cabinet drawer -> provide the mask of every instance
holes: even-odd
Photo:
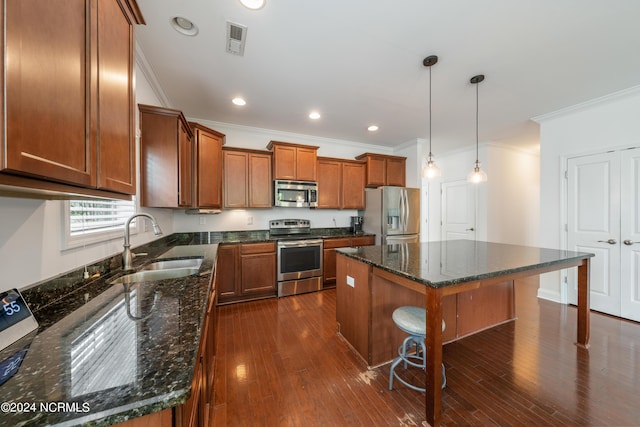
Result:
[[[355,237],[351,239],[351,246],[365,246],[374,245],[375,238],[372,236],[363,236],[359,237]]]
[[[241,255],[251,254],[264,253],[275,252],[276,248],[274,242],[270,242],[266,243],[241,244]]]
[[[324,242],[324,249],[329,249],[333,248],[346,247],[350,246],[350,239],[348,238],[337,238],[333,239],[325,239]]]

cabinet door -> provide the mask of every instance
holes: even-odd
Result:
[[[406,160],[402,158],[396,159],[389,159],[389,157],[386,161],[386,185],[393,186],[400,186],[404,187],[406,182],[405,174],[406,176],[405,168]]]
[[[270,208],[273,203],[272,188],[271,159],[271,155],[267,154],[262,154],[250,153],[249,158],[249,207],[260,208]]]
[[[317,177],[316,169],[317,151],[316,149],[310,149],[299,147],[296,150],[296,178],[294,179],[305,181],[316,181]]]
[[[347,209],[365,209],[365,170],[366,168],[364,163],[360,164],[348,162],[344,162],[342,165],[342,198],[341,207]]]
[[[297,173],[296,166],[296,147],[278,145],[274,145],[273,157],[274,161],[274,179],[291,180],[297,179],[296,174]]]
[[[193,205],[193,183],[192,179],[193,173],[193,142],[189,134],[189,131],[186,124],[180,121],[178,127],[178,139],[179,143],[178,162],[179,166],[178,191],[178,206],[183,207],[189,207]]]
[[[274,246],[274,252],[262,253],[251,253],[251,249],[247,251],[243,250],[246,254],[241,255],[241,292],[243,296],[258,295],[267,295],[271,294],[275,295],[276,287],[276,255]],[[243,248],[250,249],[253,245],[242,245]]]
[[[217,260],[217,264],[215,273],[219,302],[224,302],[240,295],[239,282],[239,245],[221,245],[218,247]]]
[[[363,236],[359,237],[353,237],[351,240],[351,245],[349,245],[353,247],[364,246],[370,246],[375,244],[375,236]]]
[[[333,160],[323,159],[319,159],[317,163],[318,200],[318,208],[327,208],[336,209],[340,208],[342,173],[342,162]]]
[[[366,185],[368,187],[375,187],[382,186],[386,185],[386,163],[384,158],[372,157],[367,158]]]
[[[96,187],[96,154],[91,148],[91,125],[97,119],[87,102],[90,97],[90,72],[91,60],[86,53],[86,42],[90,25],[87,21],[92,3],[82,0],[22,0],[4,2],[5,44],[5,73],[6,137],[4,141],[4,152],[0,159],[0,170],[27,175],[45,177],[58,181]]]
[[[116,0],[98,2],[98,50],[99,54],[98,65],[98,113],[99,117],[98,140],[98,187],[104,189],[130,194],[136,194],[136,178],[135,147],[133,141],[134,124],[133,101],[134,97],[133,88],[133,23]],[[115,80],[114,75],[123,76]]]
[[[197,173],[197,199],[196,206],[203,208],[213,208],[218,209],[222,207],[222,175],[220,171],[222,170],[222,138],[211,134],[200,129],[196,130],[197,151],[196,153]]]
[[[224,208],[245,208],[248,206],[247,181],[249,172],[248,169],[248,153],[233,151],[223,151],[224,199]]]

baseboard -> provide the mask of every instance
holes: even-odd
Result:
[[[560,303],[561,301],[561,296],[559,292],[546,289],[539,288],[537,293],[537,297],[542,299],[549,300],[551,301]]]

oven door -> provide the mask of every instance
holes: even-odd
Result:
[[[278,241],[278,268],[277,281],[282,281],[313,277],[322,276],[323,272],[323,241],[320,239],[309,239],[311,240]]]

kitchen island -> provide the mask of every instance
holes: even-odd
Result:
[[[341,334],[371,365],[385,360],[398,346],[391,317],[392,310],[401,305],[420,305],[427,309],[426,328],[427,332],[426,407],[427,421],[433,426],[440,425],[442,408],[441,370],[443,337],[441,325],[443,317],[443,300],[448,297],[490,288],[524,277],[572,267],[578,267],[578,290],[577,345],[587,347],[589,340],[589,271],[592,254],[467,240],[450,241],[337,249],[337,319]],[[486,306],[483,311],[493,311],[494,307]]]

